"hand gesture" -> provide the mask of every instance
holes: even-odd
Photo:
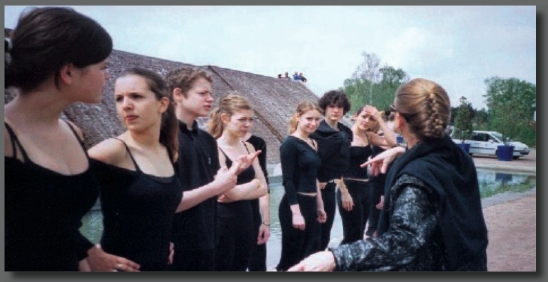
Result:
[[[386,173],[387,168],[395,159],[397,157],[405,152],[405,148],[398,146],[397,147],[391,148],[384,151],[368,161],[360,165],[362,168],[368,166],[366,165],[371,165],[370,170],[371,175],[375,176],[381,173]]]
[[[237,178],[237,174],[239,163],[234,162],[229,170],[225,167],[221,167],[216,174],[215,179],[212,183],[216,189],[217,195],[222,194],[228,190],[233,188],[236,186]]]
[[[253,153],[239,156],[232,166],[234,166],[238,163],[237,168],[236,175],[238,175],[243,171],[253,164],[254,161],[257,157],[262,151],[258,150]]]
[[[379,112],[376,107],[375,107],[368,105],[369,106],[365,106],[364,110],[366,114],[370,116],[376,121],[377,121],[381,119],[381,116]]]
[[[332,252],[328,251],[321,251],[323,252],[318,252],[309,256],[300,262],[296,265],[288,269],[288,271],[293,272],[298,271],[302,272],[307,271],[321,271],[326,272],[334,270],[336,265],[334,257]]]

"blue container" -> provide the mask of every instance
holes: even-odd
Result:
[[[464,143],[457,143],[457,147],[458,146],[463,150],[465,151],[463,152],[469,153],[470,149],[470,144]]]
[[[503,161],[512,161],[513,157],[514,146],[508,145],[500,145],[498,146],[497,147],[497,156],[498,160]]]

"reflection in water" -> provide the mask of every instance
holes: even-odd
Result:
[[[282,185],[279,183],[270,183],[271,192],[270,196],[271,204],[271,236],[267,244],[267,270],[273,270],[277,264],[280,256],[281,248],[281,229],[278,217],[278,210],[279,204],[284,192]],[[495,189],[501,184],[513,184],[536,183],[536,175],[513,173],[507,173],[497,172],[493,170],[478,169],[478,178],[481,190],[488,189]],[[84,217],[82,231],[93,243],[98,243],[102,232],[102,216],[100,210],[91,211]],[[331,234],[332,240],[330,244],[337,244],[342,238],[342,224],[337,210]]]

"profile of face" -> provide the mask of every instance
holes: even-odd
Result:
[[[129,74],[118,78],[115,83],[114,90],[114,94],[117,112],[119,117],[124,125],[131,131],[144,131],[156,126],[160,128],[162,120],[162,114],[166,111],[169,104],[168,98],[164,97],[160,99],[156,97],[155,93],[151,91],[146,79],[138,75]]]
[[[333,122],[338,122],[343,117],[344,113],[344,108],[341,106],[337,104],[329,104],[325,109],[325,118]]]
[[[193,119],[199,117],[207,117],[209,113],[212,108],[214,100],[212,96],[212,84],[206,79],[202,77],[198,77],[192,84],[191,88],[187,91],[186,95],[180,94],[176,95],[175,99],[178,99],[178,107],[182,107]]]
[[[90,103],[97,103],[101,101],[101,99],[105,83],[110,77],[107,67],[107,63],[106,60],[101,62],[87,66],[83,68],[77,68],[73,67],[67,71],[67,76],[75,83],[71,84],[78,88],[73,91],[74,95],[76,95],[75,100],[79,102]]]
[[[254,110],[239,110],[234,112],[234,114],[230,116],[227,114],[220,115],[224,125],[224,130],[229,132],[229,133],[241,138],[245,136],[250,130],[253,124],[254,120]]]
[[[298,116],[298,123],[297,127],[302,133],[309,134],[313,133],[318,127],[322,117],[321,113],[315,109],[311,109]]]

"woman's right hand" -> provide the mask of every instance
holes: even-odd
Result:
[[[293,214],[292,219],[293,227],[300,230],[304,230],[305,229],[305,225],[304,216],[303,218],[302,214]]]
[[[350,211],[353,209],[354,203],[350,193],[346,192],[347,193],[341,192],[341,198],[342,206],[346,211]]]
[[[370,172],[373,176],[377,176],[380,173],[386,173],[387,168],[395,159],[397,157],[405,153],[405,148],[401,147],[402,146],[398,146],[384,151],[373,158],[364,163],[359,166],[363,168],[371,164]]]
[[[104,272],[116,272],[120,271],[129,272],[139,272],[140,265],[128,259],[107,253],[102,250],[99,244],[90,249],[88,252],[88,256],[86,259],[89,266],[89,270],[93,271]]]

